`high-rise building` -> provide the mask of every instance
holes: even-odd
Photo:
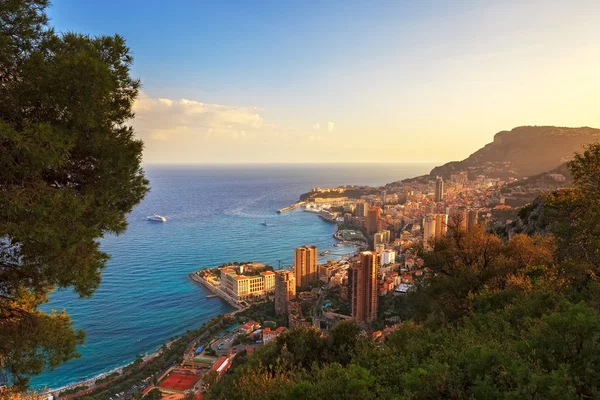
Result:
[[[380,216],[380,208],[378,207],[371,207],[368,211],[366,225],[367,234],[372,235],[378,231],[378,228]]]
[[[432,250],[433,246],[432,247],[433,242],[441,239],[447,232],[448,218],[448,214],[430,214],[425,216],[423,223],[424,234],[423,239],[423,245],[426,250]]]
[[[383,230],[374,234],[374,245],[381,244],[385,244],[390,243],[391,239],[391,232],[388,230]]]
[[[317,261],[317,250],[315,246],[304,246],[295,249],[294,256],[294,271],[297,287],[305,287],[310,283],[318,280]]]
[[[382,243],[378,243],[380,244],[375,244],[374,249],[375,247],[375,252],[379,254],[382,254],[385,249],[385,245]]]
[[[444,182],[442,177],[438,176],[436,179],[434,201],[439,202],[443,201],[444,195]]]
[[[468,226],[468,211],[464,208],[454,208],[450,210],[448,224],[454,228],[459,229],[466,230]]]
[[[382,207],[384,211],[385,209],[386,203],[387,191],[383,190],[381,195],[382,201]]]
[[[352,317],[358,321],[363,322],[370,322],[374,321],[377,315],[378,295],[378,289],[377,284],[379,269],[379,255],[373,252],[366,251],[360,253],[360,262],[357,262],[351,269],[349,275],[349,283],[351,306]]]
[[[374,246],[376,246],[380,244],[384,244],[385,243],[384,238],[384,236],[382,232],[378,232],[374,234]]]
[[[356,205],[355,212],[356,217],[366,217],[368,213],[368,204],[363,201],[359,201]]]
[[[384,243],[390,243],[391,241],[391,231],[389,230],[383,230],[380,232],[384,235],[383,236]]]
[[[287,315],[289,311],[289,301],[296,297],[296,280],[293,272],[286,270],[280,270],[275,273],[275,311],[277,315]]]
[[[439,241],[442,237],[446,235],[447,231],[448,219],[448,215],[446,214],[435,214],[436,221],[435,232],[435,239]]]
[[[390,264],[395,263],[396,259],[396,252],[393,250],[384,250],[381,254],[381,261],[380,263],[382,266]]]
[[[434,214],[430,214],[425,216],[423,224],[424,233],[423,240],[423,246],[425,250],[432,250],[433,247],[431,242],[435,241],[436,223],[436,219]]]
[[[467,227],[468,229],[472,229],[473,227],[477,226],[478,222],[479,215],[477,210],[469,210],[468,215],[468,220]]]

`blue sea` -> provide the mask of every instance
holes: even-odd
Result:
[[[100,247],[112,257],[103,272],[101,285],[92,297],[82,299],[69,290],[55,292],[44,309],[68,310],[76,328],[84,329],[87,333],[85,344],[79,348],[81,357],[32,379],[32,388],[57,388],[93,377],[133,361],[138,354],[154,351],[171,338],[198,327],[218,314],[232,311],[231,307],[219,298],[206,299],[207,290],[188,278],[188,274],[196,270],[216,266],[229,261],[253,261],[289,267],[293,260],[293,248],[303,245],[316,245],[320,251],[331,250],[323,260],[339,257],[354,250],[351,246],[332,247],[336,225],[324,221],[314,214],[298,210],[276,215],[276,210],[297,201],[300,195],[317,186],[325,187],[350,184],[377,185],[428,173],[433,166],[428,164],[325,164],[317,165],[146,166],[145,170],[152,190],[128,217],[129,227],[123,235],[104,237]],[[167,223],[149,222],[145,217],[155,213],[167,217]]]

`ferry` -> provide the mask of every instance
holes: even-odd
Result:
[[[161,216],[157,214],[153,214],[155,215],[147,216],[147,219],[150,221],[161,222],[165,222],[168,220],[163,216]]]

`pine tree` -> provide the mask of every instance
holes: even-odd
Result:
[[[0,4],[0,366],[14,375],[16,387],[24,387],[29,377],[77,356],[76,345],[83,342],[85,332],[74,330],[67,313],[43,313],[38,308],[55,288],[72,288],[82,296],[90,296],[99,285],[102,269],[109,256],[100,251],[98,239],[109,233],[122,233],[127,227],[125,215],[142,199],[148,189],[141,167],[142,145],[126,122],[133,117],[132,109],[140,84],[130,77],[131,56],[123,38],[118,35],[95,37],[74,33],[58,34],[49,26],[46,14],[47,0],[3,0]]]

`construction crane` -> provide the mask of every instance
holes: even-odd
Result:
[[[194,353],[195,351],[194,346],[191,346],[191,348],[184,359],[181,366],[184,367],[186,366],[186,361],[190,364],[192,369],[195,369],[195,363],[194,359],[195,354]]]

